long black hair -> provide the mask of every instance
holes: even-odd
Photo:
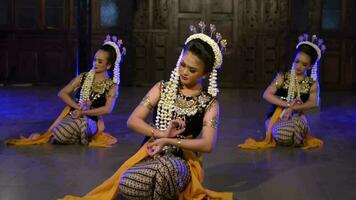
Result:
[[[104,45],[100,48],[98,49],[101,50],[102,50],[108,53],[109,55],[108,59],[108,63],[111,65],[111,69],[113,69],[115,67],[115,63],[117,56],[117,54],[114,48],[115,47],[113,47],[110,45],[106,44]]]
[[[306,54],[310,57],[311,62],[309,63],[312,65],[314,65],[317,60],[318,56],[317,51],[311,46],[307,44],[303,44],[299,46],[295,51],[295,56],[294,56],[295,58],[297,54],[301,52],[305,53]]]
[[[202,40],[200,39],[193,39],[185,45],[184,49],[185,53],[187,51],[189,51],[195,55],[200,59],[202,60],[205,66],[204,68],[204,72],[206,73],[210,73],[213,69],[214,64],[215,60],[215,55],[211,46]]]

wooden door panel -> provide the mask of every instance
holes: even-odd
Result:
[[[233,0],[212,0],[209,2],[211,6],[211,13],[216,14],[232,14],[233,12],[234,4]]]
[[[179,0],[179,9],[178,13],[201,13],[203,10],[203,6],[204,0]]]
[[[38,80],[38,52],[32,51],[20,51],[18,52],[12,52],[12,57],[16,60],[12,60],[13,65],[9,65],[13,67],[10,67],[9,72],[9,80],[10,82],[21,83],[31,83]]]
[[[172,0],[168,6],[164,0],[146,0],[136,6],[141,10],[138,15],[142,16],[141,21],[137,27],[143,27],[149,36],[145,49],[150,52],[144,56],[146,65],[151,65],[150,69],[145,68],[152,81],[161,78],[167,78],[178,57],[185,40],[190,35],[189,25],[196,24],[203,19],[207,24],[212,23],[216,25],[217,29],[229,43],[224,58],[223,68],[219,76],[219,83],[221,87],[263,88],[271,81],[277,72],[289,69],[298,35],[303,33],[297,31],[306,29],[316,34],[320,29],[322,2],[318,0],[307,1],[306,12],[295,11],[291,6],[301,3],[294,0]],[[348,46],[345,40],[331,36],[329,39],[336,39],[336,43],[345,44],[337,48],[330,48],[328,38],[326,40],[328,47],[326,56],[331,56],[321,63],[323,68],[335,71],[335,74],[321,74],[321,82],[325,81],[325,85],[336,88],[352,84],[351,78],[346,74],[352,74],[350,69],[353,64],[345,59]],[[163,31],[166,37],[166,48],[155,44],[153,35]],[[169,21],[163,20],[165,25],[151,26],[162,16]],[[344,15],[353,15],[355,9],[352,5]],[[296,17],[299,12],[308,15],[302,18],[296,23]],[[136,57],[138,63],[142,63],[143,57]],[[164,65],[164,73],[160,73]],[[294,27],[302,24],[304,27]],[[151,15],[143,13],[156,13]],[[335,45],[331,41],[331,46]],[[165,77],[156,77],[161,75]]]
[[[178,38],[176,39],[177,41],[176,43],[178,44],[177,48],[180,49],[182,48],[185,41],[191,34],[191,33],[188,26],[193,25],[198,29],[196,30],[200,32],[199,28],[197,24],[201,19],[202,18],[181,18],[179,19],[178,20]]]
[[[73,77],[74,73],[74,66],[67,66],[66,59],[66,52],[62,50],[63,51],[55,51],[51,50],[53,51],[47,51],[40,54],[39,61],[39,79],[38,81],[43,83],[47,82],[58,83],[62,83]],[[61,74],[61,76],[57,75]]]

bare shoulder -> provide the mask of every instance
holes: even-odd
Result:
[[[153,93],[151,92],[156,93],[160,93],[161,89],[163,85],[163,81],[160,81],[158,82],[154,85],[153,86],[150,90],[149,93]]]
[[[315,92],[319,90],[319,82],[316,80],[314,80],[311,85],[310,92]]]
[[[287,77],[287,74],[282,72],[278,72],[272,82],[271,85],[276,87],[277,89],[281,87],[284,82],[285,78],[286,75]]]
[[[213,98],[209,103],[206,110],[208,112],[217,111],[218,113],[219,109],[219,101],[215,98]]]

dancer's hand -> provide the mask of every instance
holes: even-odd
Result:
[[[303,101],[299,100],[301,99],[297,99],[292,102],[290,107],[289,108],[293,110],[294,112],[294,110],[298,110],[299,106],[303,104]]]
[[[178,136],[185,131],[185,129],[186,125],[184,121],[180,119],[172,119],[167,128],[163,133],[165,137],[169,138],[173,138]]]
[[[303,101],[299,99],[294,99],[290,104],[290,108],[294,108],[292,107],[295,106],[303,104]]]
[[[87,102],[83,102],[80,106],[80,110],[85,111],[85,110],[89,110],[91,106],[91,102],[89,101],[85,101]]]
[[[70,111],[70,115],[74,118],[79,118],[83,115],[82,114],[81,110],[75,110],[71,112]]]
[[[152,156],[157,155],[162,151],[162,149],[166,144],[166,138],[161,138],[154,140],[150,142],[148,142],[147,147],[147,151],[148,155],[152,157]]]
[[[281,118],[281,120],[282,120],[286,121],[290,119],[293,113],[293,110],[290,108],[285,108],[283,111]]]

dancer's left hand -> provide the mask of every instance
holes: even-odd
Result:
[[[91,106],[91,102],[89,101],[85,101],[87,102],[84,102],[80,105],[81,109],[80,110],[86,111],[84,110],[89,110]]]
[[[148,142],[147,147],[147,153],[150,155],[148,156],[153,156],[160,153],[162,149],[166,144],[166,138],[160,138],[158,139],[157,139],[151,142]]]
[[[75,110],[70,113],[73,118],[79,118],[83,115],[82,114],[81,110]]]
[[[292,109],[288,108],[287,107],[284,111],[283,115],[281,117],[282,120],[286,121],[290,119],[292,115],[293,111]]]

